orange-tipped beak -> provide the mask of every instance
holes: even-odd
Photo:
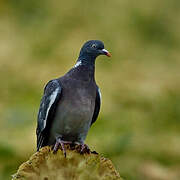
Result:
[[[107,51],[106,56],[111,57],[112,56],[110,52],[108,52]]]
[[[112,56],[110,52],[109,53],[106,49],[102,49],[102,50],[106,56],[111,57]]]

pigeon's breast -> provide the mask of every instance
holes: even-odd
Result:
[[[86,83],[81,84],[76,83],[72,83],[71,86],[67,84],[63,89],[62,93],[62,98],[59,100],[58,105],[56,111],[55,117],[53,121],[53,131],[64,136],[66,139],[66,137],[70,137],[71,138],[67,140],[76,140],[77,137],[81,134],[87,134],[89,128],[91,123],[94,111],[95,103],[95,97],[96,91],[95,87],[90,84]],[[73,84],[73,88],[71,87]]]

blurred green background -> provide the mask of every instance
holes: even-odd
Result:
[[[104,0],[97,1],[93,0],[89,1],[79,0],[74,1],[42,0],[32,0],[28,1],[22,0],[0,0],[0,117],[0,179],[10,179],[10,175],[16,172],[19,165],[30,157],[36,150],[36,140],[35,133],[37,112],[44,85],[51,79],[61,76],[75,64],[80,48],[85,41],[91,39],[98,39],[103,41],[106,47],[113,55],[111,59],[102,56],[96,60],[96,80],[101,89],[103,101],[101,111],[98,121],[92,127],[88,135],[86,142],[91,148],[111,159],[123,178],[129,180],[175,180],[180,179],[180,64],[180,0],[158,0],[144,1],[116,0],[112,1]]]

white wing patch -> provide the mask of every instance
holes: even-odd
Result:
[[[75,68],[81,65],[82,63],[83,62],[79,61],[75,64],[74,68]]]
[[[49,98],[50,98],[50,100],[48,108],[46,113],[46,117],[44,121],[44,125],[43,123],[45,129],[46,125],[46,123],[49,112],[50,109],[53,103],[54,103],[58,93],[59,89],[60,88],[56,88],[54,92],[53,92]]]

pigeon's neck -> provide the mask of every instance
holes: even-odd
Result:
[[[90,69],[94,69],[95,65],[95,60],[93,61],[88,61],[85,59],[78,59],[75,65],[74,64],[74,68],[81,66],[86,66],[90,68]]]
[[[78,58],[78,59],[75,65],[69,73],[70,76],[75,79],[86,81],[94,80],[95,68],[95,58],[94,60],[90,60],[90,61],[84,58]]]
[[[81,52],[80,51],[80,55],[79,56],[76,64],[77,64],[81,63],[82,65],[89,66],[93,66],[94,68],[95,62],[96,57],[91,55],[91,56],[87,54],[85,54]]]

